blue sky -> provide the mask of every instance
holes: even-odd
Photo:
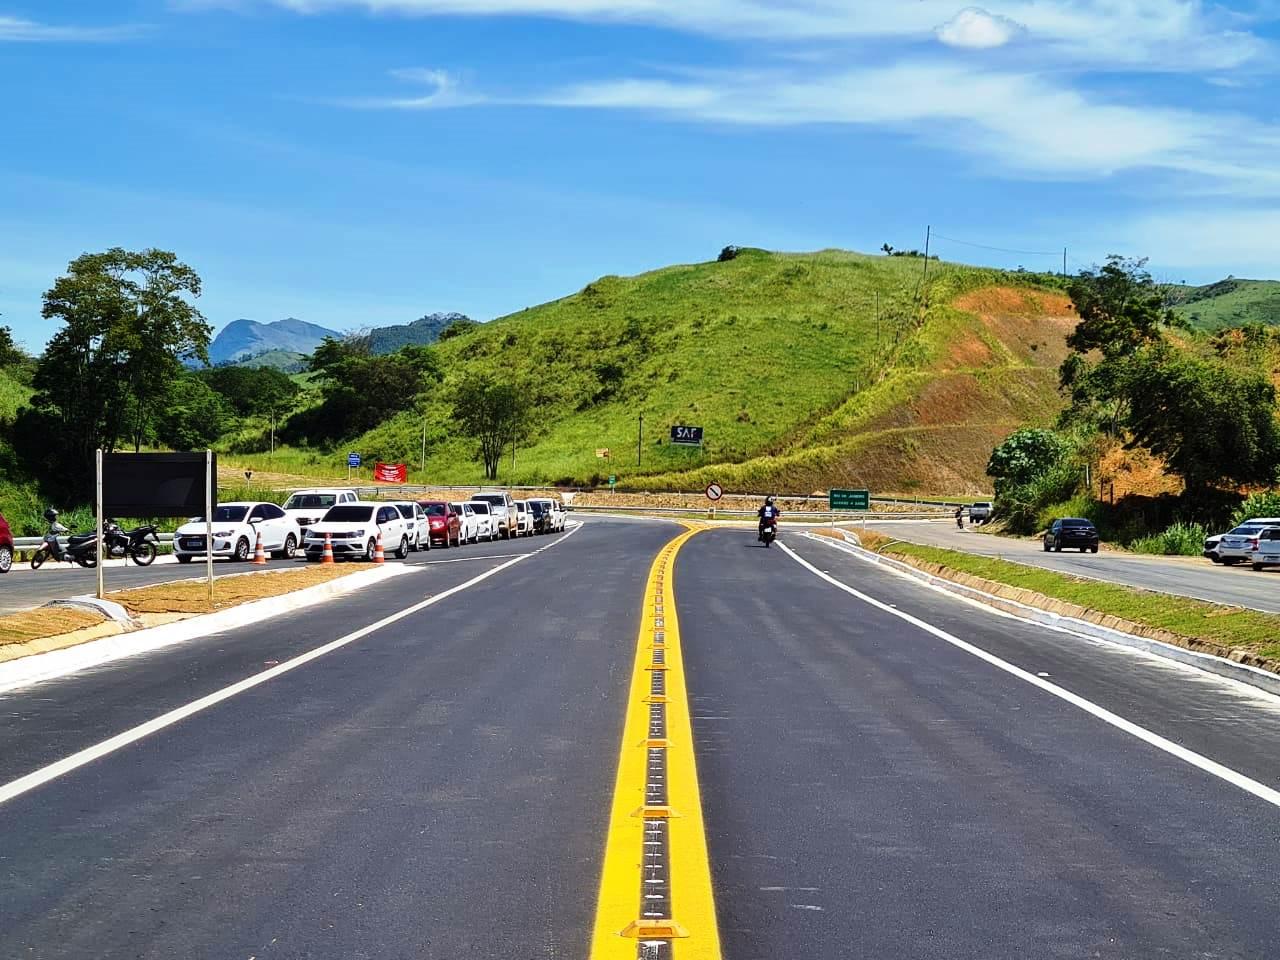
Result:
[[[1070,251],[1072,269],[1114,251],[1148,256],[1158,278],[1202,282],[1228,275],[1280,277],[1280,81],[1275,72],[1280,0],[992,0],[976,6],[939,0],[0,0],[0,318],[32,349],[52,332],[39,315],[40,294],[79,252],[115,246],[172,248],[205,278],[201,308],[216,328],[241,316],[266,321],[293,316],[342,329],[408,321],[433,310],[459,310],[483,320],[577,290],[597,276],[710,258],[727,243],[791,250],[921,246],[927,223],[945,237],[1020,251]],[[948,239],[936,243],[944,258],[1049,268],[1061,258],[966,247]]]

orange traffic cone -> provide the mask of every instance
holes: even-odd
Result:
[[[382,534],[381,530],[379,530],[376,543],[374,564],[383,564],[386,562]]]
[[[261,532],[257,532],[255,551],[253,561],[253,565],[267,565],[267,559],[265,554]]]
[[[335,562],[331,539],[331,535],[326,531],[321,562],[325,564],[332,564]]]

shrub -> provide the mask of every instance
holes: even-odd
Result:
[[[740,248],[733,245],[729,245],[722,248],[717,258],[718,262],[726,262],[737,258],[740,252]]]
[[[1252,494],[1246,498],[1232,514],[1231,522],[1232,526],[1236,526],[1253,517],[1280,517],[1280,491],[1270,490]]]
[[[1149,554],[1180,556],[1199,556],[1202,552],[1204,540],[1208,534],[1206,529],[1202,524],[1177,522],[1170,526],[1160,533],[1133,541],[1128,547],[1135,552]]]

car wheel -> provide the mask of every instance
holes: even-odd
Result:
[[[402,537],[399,546],[394,554],[397,559],[403,560],[407,558],[409,551],[409,543],[407,535]]]
[[[1096,554],[1100,551],[1098,546],[1094,546],[1089,549],[1092,554]]]
[[[241,538],[237,543],[234,552],[233,559],[238,562],[248,561],[250,554],[250,544],[247,538]]]
[[[1263,565],[1259,563],[1251,563],[1251,569],[1256,572],[1263,570]]]
[[[181,564],[188,564],[192,561],[193,557],[191,555],[179,554],[175,554],[177,561]]]
[[[280,557],[287,560],[291,560],[295,557],[297,550],[297,541],[294,535],[290,532],[287,536],[283,547],[279,554]]]
[[[1055,539],[1053,547],[1055,552],[1061,552],[1062,548],[1061,544],[1059,540]]]
[[[1238,562],[1236,558],[1222,558],[1221,563],[1225,566],[1234,566]]]
[[[376,557],[376,552],[377,544],[376,539],[370,538],[366,545],[366,549],[364,559],[368,562],[373,562]]]
[[[1046,539],[1042,544],[1044,552],[1050,552],[1051,548],[1049,543]]]
[[[1209,557],[1209,558],[1213,564],[1221,564],[1221,559],[1217,555],[1213,555]]]
[[[13,561],[13,552],[11,547],[5,545],[0,547],[0,573],[6,573],[10,571]]]

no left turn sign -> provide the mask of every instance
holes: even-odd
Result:
[[[716,483],[710,483],[706,488],[705,493],[708,499],[714,502],[719,500],[723,495],[723,491],[720,485]]]

